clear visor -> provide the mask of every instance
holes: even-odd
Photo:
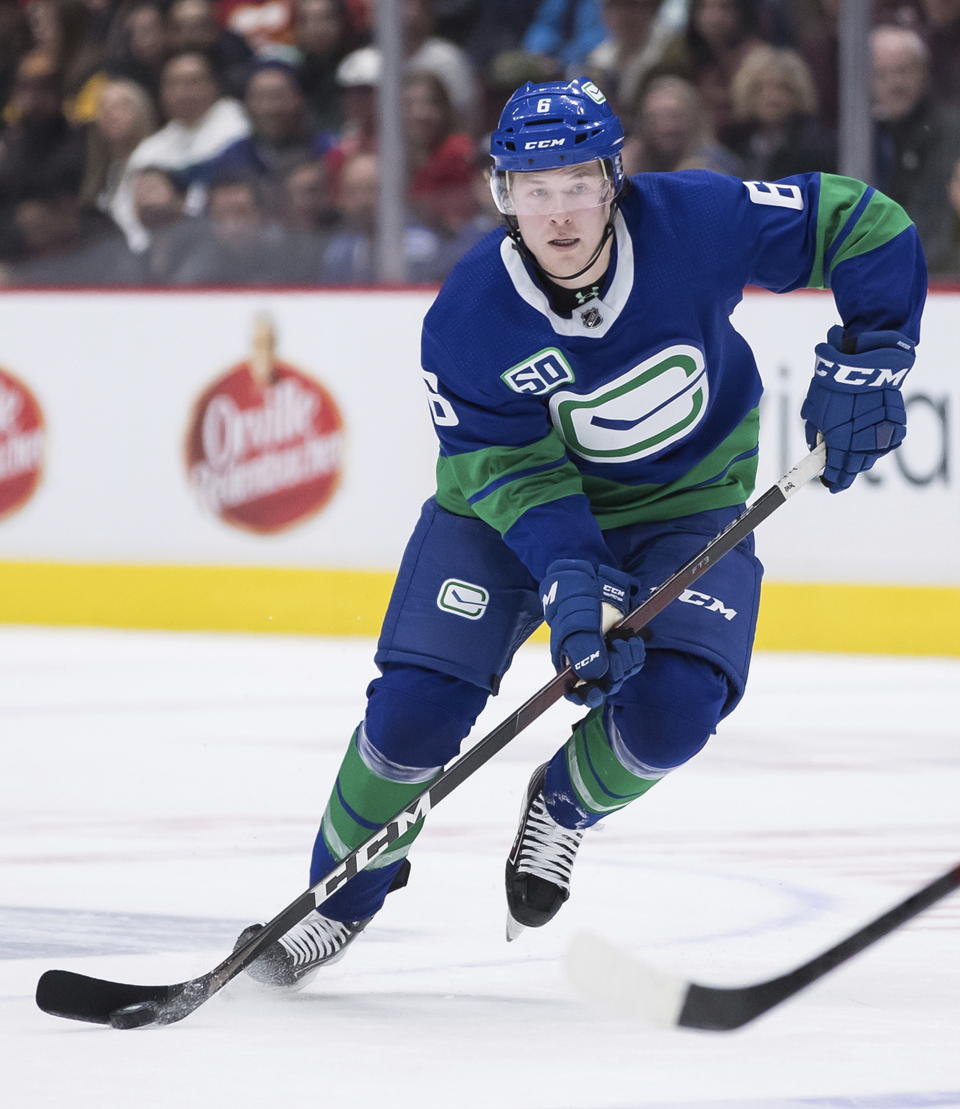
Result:
[[[580,166],[544,171],[515,172],[493,169],[490,178],[490,187],[495,204],[501,213],[508,216],[529,215],[547,215],[596,208],[614,200],[615,192],[606,162],[598,160]]]

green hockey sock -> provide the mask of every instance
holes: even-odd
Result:
[[[562,768],[566,771],[576,804],[590,823],[624,807],[650,789],[665,773],[645,769],[642,775],[617,736],[609,734],[603,705],[591,712],[576,725],[562,752]],[[611,722],[609,730],[615,730]]]
[[[343,859],[402,810],[438,776],[442,768],[411,768],[392,763],[371,746],[362,723],[353,734],[322,818],[321,833],[325,844],[333,859]],[[425,821],[421,819],[391,845],[389,849],[369,864],[369,870],[384,867],[404,859]]]

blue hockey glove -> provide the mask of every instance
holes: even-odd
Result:
[[[577,676],[585,682],[565,696],[575,703],[597,708],[608,694],[615,693],[626,680],[641,669],[645,658],[645,642],[638,636],[616,640],[608,645],[604,638],[604,632],[631,609],[635,586],[630,576],[618,570],[603,566],[596,569],[588,561],[565,559],[555,561],[549,566],[541,587],[544,616],[551,630],[551,657],[558,672],[569,662]]]
[[[843,327],[830,327],[826,343],[817,344],[814,376],[801,410],[807,443],[811,450],[816,446],[819,433],[826,443],[826,465],[821,481],[834,493],[847,489],[859,473],[870,469],[879,458],[900,444],[906,434],[906,415],[900,387],[915,359],[915,343],[897,331],[866,332],[845,344]],[[852,346],[856,348],[848,353],[842,348]]]

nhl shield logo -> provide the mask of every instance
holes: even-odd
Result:
[[[603,316],[597,307],[589,307],[579,314],[584,327],[593,329],[603,323]]]

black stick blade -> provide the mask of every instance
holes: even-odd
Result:
[[[793,990],[781,988],[780,980],[750,986],[729,988],[703,986],[696,983],[689,983],[677,1023],[681,1027],[709,1031],[731,1031],[742,1027],[792,995]]]
[[[112,1024],[111,1015],[119,1010],[148,1003],[161,1009],[175,997],[180,987],[135,985],[94,978],[64,970],[49,970],[39,978],[36,993],[36,1002],[40,1009],[50,1014],[75,1020],[108,1025]]]

